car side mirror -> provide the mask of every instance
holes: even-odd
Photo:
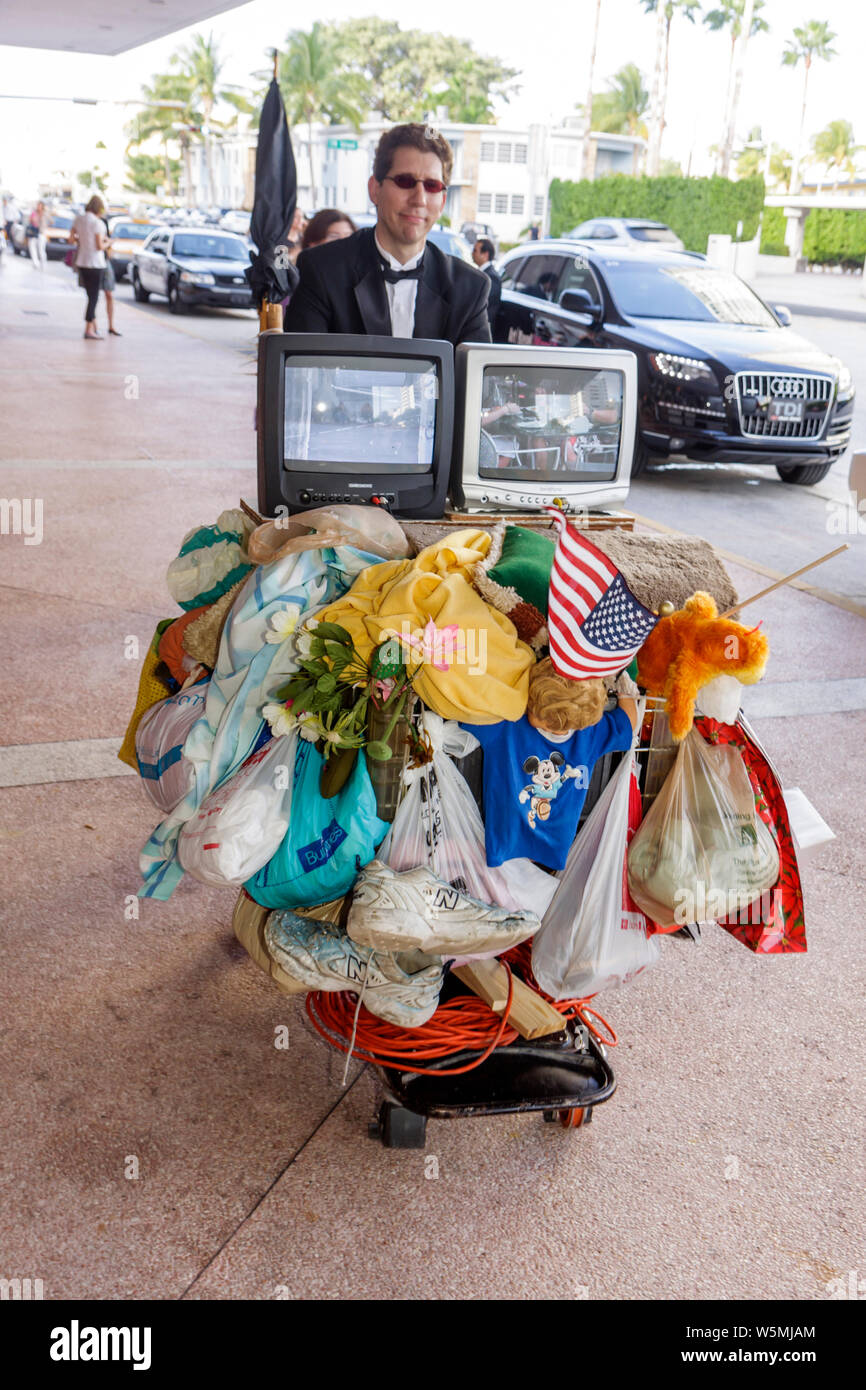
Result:
[[[601,319],[601,307],[593,301],[588,291],[582,289],[566,290],[559,299],[560,307],[569,312],[587,314],[591,316],[594,322]]]
[[[785,305],[772,305],[773,311],[781,326],[788,327],[792,325],[792,315],[790,310]]]

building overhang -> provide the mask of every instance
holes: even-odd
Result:
[[[110,56],[117,55],[239,7],[239,0],[124,0],[119,4],[114,0],[53,0],[5,0],[2,9],[2,41],[4,45]]]

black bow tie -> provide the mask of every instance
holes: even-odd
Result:
[[[396,284],[406,280],[421,280],[423,269],[423,257],[422,260],[415,269],[402,271],[395,271],[384,262],[381,262],[384,277],[387,283]]]

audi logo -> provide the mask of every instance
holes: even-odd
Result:
[[[806,383],[803,377],[777,377],[772,379],[770,383],[771,394],[776,397],[806,397]]]

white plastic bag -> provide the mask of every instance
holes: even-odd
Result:
[[[576,837],[561,876],[561,882],[533,942],[532,970],[541,988],[554,999],[581,998],[625,982],[658,959],[658,945],[654,937],[648,938],[645,915],[628,908],[624,866],[629,823],[629,798],[634,759],[628,756],[622,759]]]
[[[773,836],[756,811],[754,795],[742,757],[732,745],[708,745],[696,729],[691,730],[679,747],[675,762],[628,851],[628,883],[639,907],[661,926],[720,919],[742,910],[776,885],[779,873],[779,854]]]
[[[169,814],[180,802],[190,789],[194,778],[194,767],[182,754],[187,736],[195,723],[204,714],[208,683],[204,682],[174,694],[152,706],[142,716],[135,733],[135,749],[140,775],[147,794],[164,814]]]
[[[492,869],[486,862],[484,827],[478,807],[466,782],[444,749],[452,747],[461,752],[464,730],[426,709],[421,722],[434,751],[432,763],[403,772],[407,789],[385,841],[378,851],[378,858],[398,872],[425,865],[438,876],[475,899],[512,910],[531,910],[541,917],[556,890],[558,881],[527,859],[514,859]]]
[[[279,847],[288,831],[292,800],[297,732],[293,731],[271,741],[248,758],[233,776],[205,798],[196,814],[182,828],[177,845],[181,867],[202,882],[214,885],[240,885],[268,863]]]

